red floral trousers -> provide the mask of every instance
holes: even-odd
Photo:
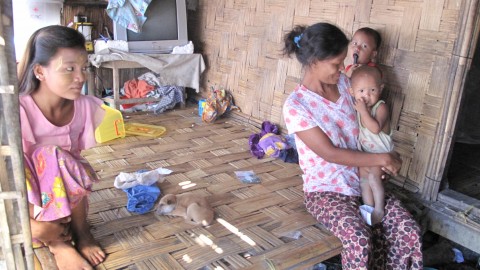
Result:
[[[343,245],[342,255],[342,269],[371,269],[386,270],[423,269],[420,228],[410,214],[392,194],[386,194],[385,203],[385,216],[382,222],[371,227],[362,219],[359,211],[360,197],[350,196],[332,192],[313,192],[305,194],[305,204],[308,211],[321,223],[336,236],[340,239]]]

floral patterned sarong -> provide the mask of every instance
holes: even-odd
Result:
[[[82,200],[86,196],[90,193],[93,182],[98,181],[95,173],[87,161],[74,158],[69,152],[57,146],[44,146],[35,150],[30,158],[25,155],[25,169],[28,199],[29,203],[34,204],[34,219],[40,221],[51,221],[66,217],[71,215],[72,211]],[[37,241],[34,239],[34,246]]]

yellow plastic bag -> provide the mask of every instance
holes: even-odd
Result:
[[[202,121],[208,123],[214,122],[218,117],[231,110],[238,110],[239,108],[233,104],[233,100],[232,95],[225,90],[224,89],[218,90],[212,88],[211,92],[205,103],[203,110],[202,117]]]

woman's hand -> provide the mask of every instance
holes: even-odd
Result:
[[[31,227],[32,237],[37,239],[47,245],[52,242],[59,241],[65,242],[71,240],[72,236],[71,235],[70,225],[71,217],[65,217],[58,220],[52,221],[38,221],[31,219],[30,220]]]
[[[393,153],[387,153],[386,165],[384,166],[382,166],[382,171],[383,171],[387,174],[392,176],[396,176],[401,167],[402,163],[402,161],[399,154],[395,152],[391,152]],[[386,177],[381,177],[384,179],[386,179]]]

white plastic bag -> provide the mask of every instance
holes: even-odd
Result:
[[[168,169],[159,168],[154,170],[143,172],[126,173],[122,172],[115,178],[114,186],[119,189],[125,189],[130,188],[137,185],[152,185],[158,181],[163,182],[165,176],[170,174],[172,171]]]

